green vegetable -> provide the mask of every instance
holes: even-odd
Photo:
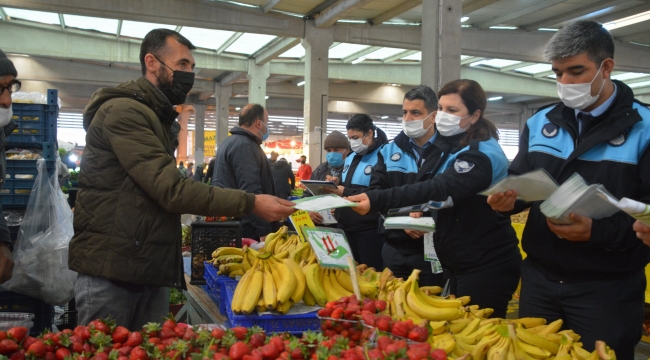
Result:
[[[170,288],[170,298],[169,303],[173,305],[179,304],[183,304],[185,303],[187,299],[186,298],[182,292],[175,288]]]

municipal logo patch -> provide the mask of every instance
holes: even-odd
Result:
[[[608,141],[610,145],[616,147],[620,146],[624,144],[627,138],[627,132],[625,131],[619,134],[619,135],[613,138]]]
[[[345,165],[345,166],[342,171],[344,173],[348,171],[349,167],[349,165]]]
[[[559,132],[558,126],[554,124],[550,123],[548,123],[543,127],[542,132],[543,136],[547,137],[548,138],[552,138],[556,136]]]
[[[366,175],[370,175],[372,170],[372,165],[367,165],[364,170],[364,174]]]
[[[454,167],[457,173],[467,173],[472,170],[475,166],[473,163],[461,160],[456,160],[454,164]]]
[[[396,162],[400,160],[402,156],[402,154],[398,152],[397,152],[393,154],[392,155],[390,159],[395,162]]]

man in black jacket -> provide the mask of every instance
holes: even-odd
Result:
[[[244,190],[248,193],[275,195],[275,190],[270,162],[259,145],[269,136],[268,121],[268,112],[259,104],[248,104],[242,108],[239,117],[239,126],[231,129],[231,134],[217,150],[212,184],[219,187]],[[273,228],[272,224],[261,219],[254,214],[243,216],[242,223],[242,237],[263,241],[268,234],[272,232]]]
[[[555,73],[561,102],[539,110],[527,123],[520,140],[519,152],[508,170],[513,174],[521,174],[543,167],[560,185],[577,172],[590,184],[603,184],[611,194],[618,198],[626,197],[646,203],[650,202],[650,110],[635,100],[631,89],[624,83],[610,79],[614,66],[614,42],[608,31],[596,21],[586,20],[568,25],[557,32],[546,47],[545,56],[551,63]],[[528,204],[516,200],[516,192],[509,191],[488,197],[488,202],[496,211],[515,213],[531,207],[523,238],[523,248],[528,256],[522,264],[522,284],[519,316],[543,317],[548,320],[563,319],[565,328],[570,328],[579,333],[586,349],[592,351],[596,340],[603,340],[615,350],[618,359],[633,359],[635,346],[641,338],[646,281],[644,271],[650,250],[635,236],[632,226],[634,219],[622,212],[600,219],[591,219],[572,212],[570,225],[555,225],[540,212],[540,202]]]
[[[275,184],[276,196],[283,199],[287,199],[290,196],[291,192],[295,187],[295,177],[292,170],[291,166],[284,157],[274,162],[272,166],[272,171],[274,183]],[[277,153],[275,153],[277,160]]]

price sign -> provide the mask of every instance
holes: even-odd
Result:
[[[303,210],[299,210],[290,215],[290,220],[297,232],[302,243],[307,241],[307,240],[303,231],[303,227],[313,227],[315,226],[310,217],[308,212]]]
[[[344,233],[342,230],[322,227],[306,227],[302,229],[307,239],[310,243],[321,265],[325,267],[330,267],[344,269],[348,269],[348,257],[352,257],[352,253]]]

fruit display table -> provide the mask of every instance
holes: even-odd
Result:
[[[190,278],[185,274],[185,278],[187,285],[187,291],[184,291],[187,301],[183,309],[179,312],[178,317],[187,316],[187,323],[191,325],[204,324],[222,324],[228,326],[227,320],[227,316],[223,315],[219,312],[218,305],[214,303],[208,295],[200,286],[190,285]]]

